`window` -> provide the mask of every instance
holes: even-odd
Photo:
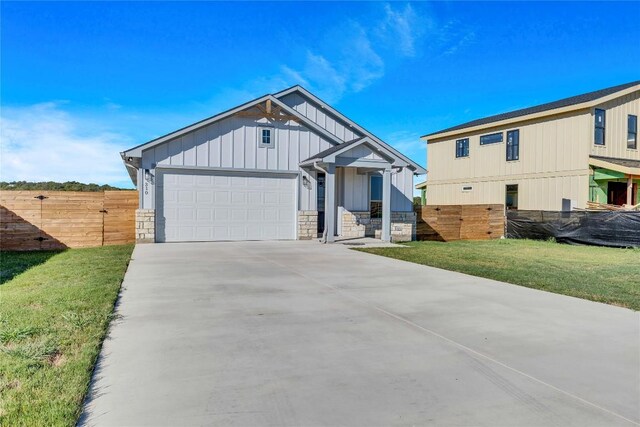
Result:
[[[370,218],[382,218],[382,206],[383,180],[382,176],[378,175],[372,175],[370,178]]]
[[[499,143],[503,141],[503,134],[501,131],[500,133],[496,133],[492,134],[484,135],[480,137],[480,145],[486,145],[490,144]]]
[[[518,184],[511,184],[506,186],[506,192],[505,205],[507,210],[518,210]]]
[[[263,147],[271,148],[275,146],[275,140],[274,142],[275,133],[273,128],[259,128],[259,132],[258,137],[260,146]]]
[[[506,161],[512,161],[519,160],[519,130],[513,130],[507,132],[506,157]]]
[[[461,139],[456,141],[456,158],[467,157],[469,156],[469,140],[470,139],[466,138],[465,139]]]
[[[637,116],[633,115],[628,115],[628,124],[627,147],[629,149],[637,149]]]
[[[595,129],[594,144],[604,146],[605,144],[605,110],[599,109],[595,109]]]

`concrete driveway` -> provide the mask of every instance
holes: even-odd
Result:
[[[143,425],[308,426],[471,425],[475,426],[556,425],[640,425],[640,315],[629,310],[352,251],[341,245],[322,245],[315,242],[246,242],[236,243],[137,245],[125,279],[119,315],[106,342],[81,424],[103,426]]]

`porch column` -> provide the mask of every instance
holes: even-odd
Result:
[[[334,242],[335,238],[336,199],[335,194],[336,185],[335,184],[335,164],[328,164],[326,168],[325,183],[325,215],[324,224],[326,235],[326,241],[329,243]]]
[[[391,169],[385,169],[383,173],[382,196],[382,221],[381,240],[387,242],[391,240]]]
[[[633,197],[633,176],[629,174],[627,185],[627,193],[626,204],[628,205],[632,205]]]

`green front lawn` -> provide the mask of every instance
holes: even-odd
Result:
[[[640,249],[619,249],[588,246],[576,246],[540,241],[505,239],[507,240],[439,242],[409,242],[405,248],[378,248],[356,249],[366,252],[445,269],[497,280],[542,290],[640,310]]]
[[[113,308],[134,245],[124,245],[82,249],[72,249],[62,252],[0,252],[0,425],[14,426],[57,425],[74,426],[79,415],[83,399],[88,388],[91,373],[113,312]]]

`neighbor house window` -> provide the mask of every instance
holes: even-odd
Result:
[[[505,205],[507,210],[518,210],[518,184],[511,184],[506,186],[506,192]]]
[[[461,139],[456,141],[456,158],[467,157],[469,156],[469,140],[470,139],[466,138],[465,139]]]
[[[382,176],[378,175],[372,175],[370,178],[370,218],[382,218],[382,206],[383,180]]]
[[[628,124],[627,147],[629,149],[637,149],[637,115],[628,115]]]
[[[599,109],[595,109],[595,126],[594,145],[600,145],[605,146],[605,110]]]
[[[492,134],[484,135],[480,137],[480,145],[485,145],[497,143],[501,143],[503,140],[503,134],[501,131],[500,133],[496,133]]]
[[[507,132],[506,157],[506,161],[513,161],[519,159],[519,130],[513,130]]]
[[[275,143],[274,138],[274,132],[273,128],[259,128],[259,133],[258,137],[259,141],[259,145],[263,147],[274,147]]]

